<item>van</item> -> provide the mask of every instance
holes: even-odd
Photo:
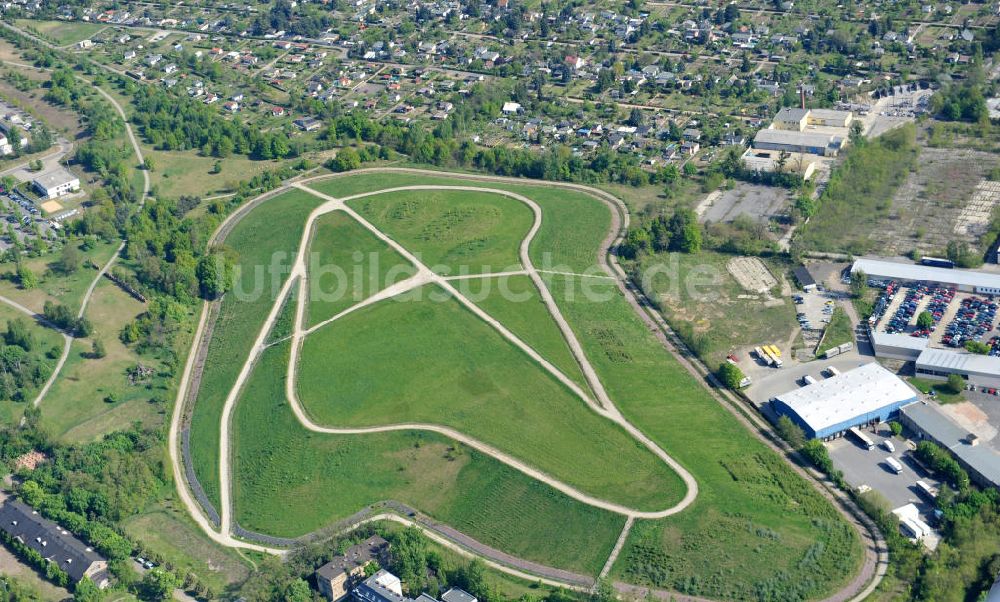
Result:
[[[895,458],[890,456],[885,461],[886,465],[896,474],[901,474],[903,470],[902,464]]]
[[[896,452],[893,444],[891,440],[887,439],[883,441],[883,446],[888,452],[892,453]]]

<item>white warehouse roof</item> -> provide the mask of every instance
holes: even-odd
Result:
[[[996,357],[943,349],[925,349],[915,361],[918,366],[928,368],[939,368],[966,374],[989,375],[994,376],[1000,374],[1000,357]]]
[[[852,273],[860,270],[869,276],[873,277],[907,281],[926,281],[970,287],[984,287],[1000,289],[1000,274],[960,269],[953,269],[869,259],[857,259],[852,268]]]
[[[897,333],[891,334],[883,332],[872,332],[870,337],[873,344],[881,346],[886,346],[916,351],[922,351],[927,348],[929,341],[927,338],[915,337],[905,334],[901,334]]]
[[[810,132],[803,132],[791,130],[767,129],[761,129],[755,136],[754,141],[755,145],[764,143],[790,145],[794,146],[820,148],[825,148],[830,145],[837,138],[829,134]]]
[[[916,394],[903,380],[876,362],[872,362],[777,397],[815,431],[820,432],[858,416],[876,413],[889,406],[916,399]]]

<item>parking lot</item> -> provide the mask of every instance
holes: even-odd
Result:
[[[915,462],[908,442],[898,438],[892,438],[887,426],[883,426],[877,434],[869,430],[864,431],[877,445],[868,451],[851,437],[838,438],[825,444],[836,468],[842,471],[848,484],[855,488],[866,486],[880,493],[889,503],[893,510],[912,502],[918,508],[922,520],[932,526],[936,522],[931,501],[919,493],[915,484],[918,479],[939,490],[942,484]],[[897,459],[903,467],[901,474],[896,474],[885,462],[890,457]],[[891,438],[895,451],[891,453],[884,447],[884,442]]]
[[[19,243],[24,244],[29,240],[36,237],[35,229],[36,225],[39,233],[46,239],[53,239],[56,235],[48,219],[42,218],[37,208],[29,201],[22,197],[10,196],[0,196],[0,218],[5,235],[10,225]],[[1,236],[0,241],[0,251],[7,250],[13,246],[13,241],[8,240],[6,236]]]
[[[998,306],[996,302],[970,293],[956,293],[954,289],[944,287],[923,285],[911,288],[899,287],[892,282],[886,284],[875,314],[880,316],[875,330],[892,334],[907,334],[917,337],[928,338],[932,346],[962,348],[969,340],[989,344],[992,348],[990,354],[1000,356],[1000,333],[996,329],[996,317]],[[917,326],[918,316],[925,311],[931,314],[934,324],[930,329],[922,329]]]

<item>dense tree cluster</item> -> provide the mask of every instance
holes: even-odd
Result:
[[[630,229],[619,250],[622,256],[628,259],[634,259],[643,253],[668,251],[688,253],[696,253],[700,251],[702,243],[702,229],[693,211],[685,208],[679,208],[669,217],[662,215]]]
[[[939,119],[950,121],[963,121],[984,124],[989,122],[989,113],[985,97],[980,86],[973,81],[968,81],[961,84],[952,84],[941,89],[932,99],[932,110]]]
[[[147,290],[171,296],[183,302],[192,301],[204,292],[214,297],[225,291],[228,286],[225,271],[220,275],[213,271],[214,261],[206,264],[205,248],[210,234],[211,223],[184,217],[185,207],[170,199],[148,201],[141,212],[132,217],[125,229],[128,241],[124,255],[134,267],[138,279]]]
[[[24,401],[25,390],[33,390],[42,385],[51,373],[52,368],[51,363],[38,348],[25,320],[18,318],[8,321],[0,346],[0,399],[9,400]]]
[[[226,120],[210,105],[156,87],[141,87],[136,90],[134,100],[136,111],[132,119],[147,142],[162,150],[200,150],[204,155],[224,158],[233,154],[249,156],[256,159],[269,159],[295,157],[302,152],[301,142],[292,143],[283,131],[275,130],[266,133],[235,120]]]
[[[47,321],[59,328],[74,336],[81,337],[89,336],[92,330],[92,325],[86,317],[78,317],[72,313],[67,306],[49,301],[45,301],[43,308],[43,315]]]

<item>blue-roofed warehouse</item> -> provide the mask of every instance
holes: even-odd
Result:
[[[877,363],[874,362],[789,392],[772,399],[772,407],[779,416],[787,416],[804,430],[807,436],[822,439],[830,439],[843,433],[852,427],[887,421],[896,414],[901,407],[917,401],[917,393],[900,378]]]

